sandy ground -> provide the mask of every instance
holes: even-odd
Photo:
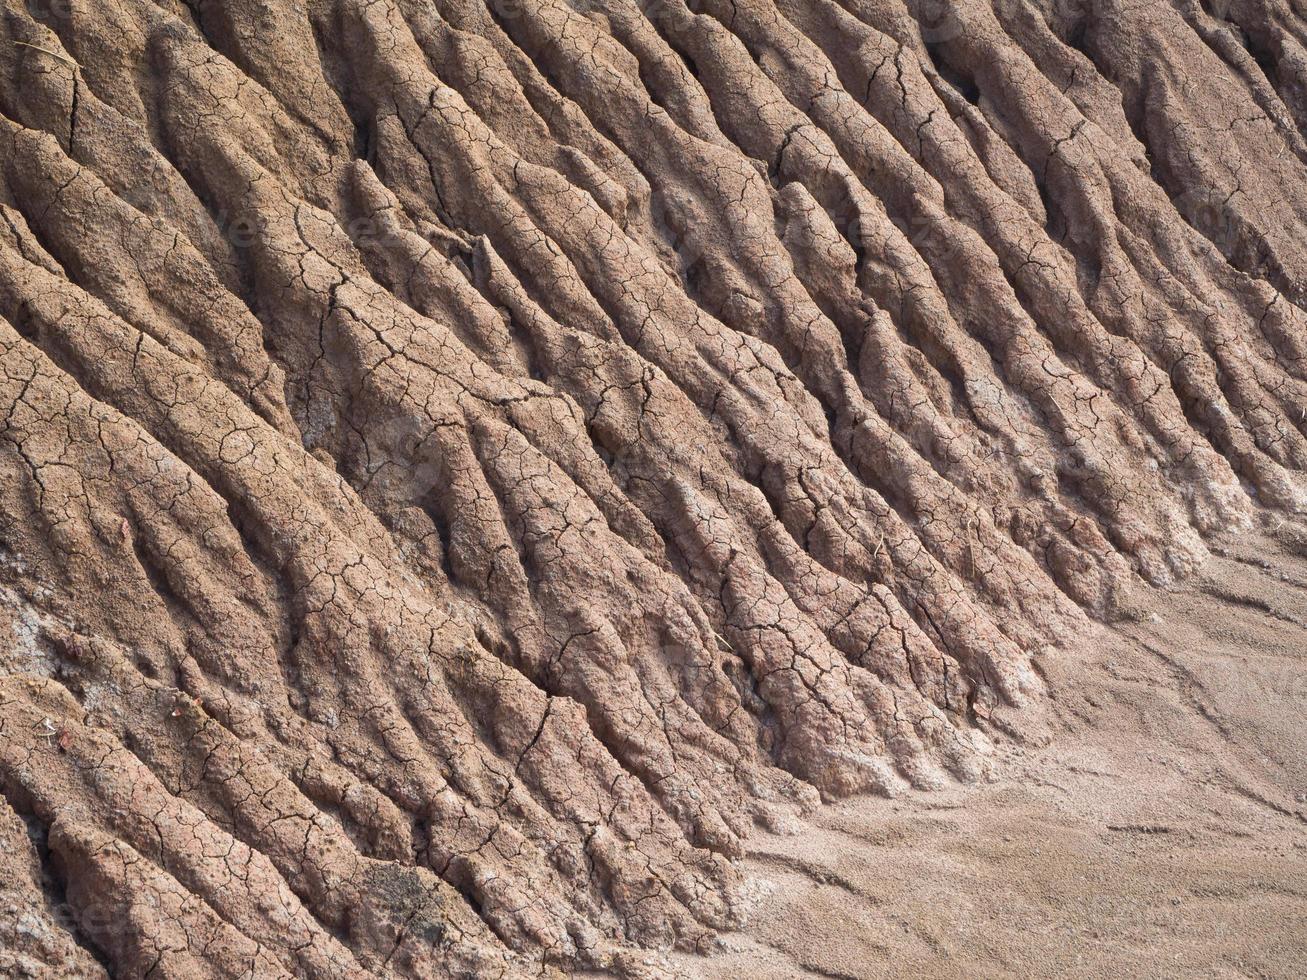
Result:
[[[890,799],[859,799],[825,807],[801,834],[756,837],[748,862],[765,893],[744,934],[724,937],[721,952],[707,960],[678,960],[686,975],[711,977],[1050,976],[1159,976],[1298,977],[1307,972],[1307,826],[1307,564],[1259,541],[1234,545],[1180,591],[1151,595],[1137,622],[1086,637],[1079,650],[1046,657],[1040,664],[1054,693],[1050,729],[1064,729],[1050,743],[1010,749],[994,784]]]

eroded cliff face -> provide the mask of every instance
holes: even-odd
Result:
[[[990,752],[1041,698],[1031,654],[1115,610],[1133,579],[1165,584],[1204,560],[1204,535],[1240,527],[1257,508],[1303,505],[1307,233],[1307,26],[1298,2],[761,0],[5,0],[0,29],[0,530],[0,971],[49,976],[505,975],[571,965],[640,971],[643,947],[698,947],[738,921],[740,840],[828,797],[982,778]]]

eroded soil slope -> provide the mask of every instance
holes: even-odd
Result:
[[[1002,742],[999,777],[984,785],[905,793],[893,800],[850,799],[819,808],[795,835],[754,834],[745,867],[759,878],[760,900],[742,932],[723,936],[712,958],[671,954],[681,976],[754,980],[1014,977],[1215,978],[1300,978],[1307,969],[1307,627],[1307,538],[1293,533],[1278,541],[1240,536],[1174,592],[1147,594],[1148,612],[1114,629],[1090,629],[1081,640],[1036,658],[1050,688],[1044,704],[1057,719],[1046,744]]]
[[[1207,536],[1302,507],[1307,425],[1307,25],[1296,1],[647,0],[5,0],[0,26],[0,543],[0,970],[71,976],[504,975],[575,966],[641,971],[645,947],[697,948],[740,920],[742,838],[833,797],[976,781],[1044,698],[1033,655],[1119,610],[1132,583],[1168,584],[1204,562]]]

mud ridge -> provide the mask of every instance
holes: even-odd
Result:
[[[1033,658],[1198,569],[1214,539],[1303,509],[1307,406],[1307,26],[1287,0],[1188,3],[824,0],[4,0],[0,49],[0,827],[5,846],[0,971],[56,976],[505,976],[582,968],[644,973],[647,949],[701,950],[742,921],[744,839],[841,797],[985,780],[999,744],[1037,730],[1046,690]]]

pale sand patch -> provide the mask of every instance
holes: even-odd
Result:
[[[770,885],[743,934],[723,937],[720,953],[707,960],[677,959],[677,971],[704,977],[1057,976],[1301,976],[1307,968],[1307,686],[1307,576],[1302,560],[1247,542],[1219,559],[1182,591],[1153,594],[1140,621],[1085,637],[1078,652],[1046,658],[1042,664],[1053,692],[1051,726],[1064,729],[1048,746],[1011,749],[995,784],[887,799],[858,799],[822,808],[800,835],[756,837],[747,862],[752,873]]]

